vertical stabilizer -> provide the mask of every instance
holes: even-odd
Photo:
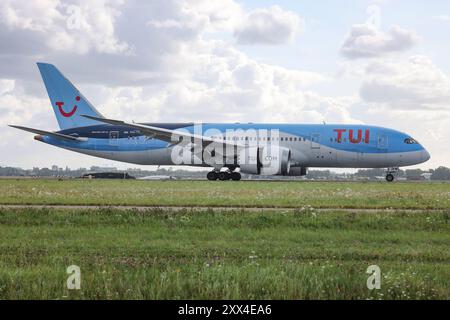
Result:
[[[90,115],[96,117],[103,117],[87,100],[79,91],[54,65],[45,63],[37,63],[39,69],[59,125],[62,130],[72,128],[100,124],[100,122],[82,117],[80,115]]]

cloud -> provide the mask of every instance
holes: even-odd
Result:
[[[414,31],[403,29],[398,26],[392,26],[387,33],[384,32],[368,24],[356,24],[358,25],[353,25],[342,46],[340,51],[343,56],[349,59],[368,58],[378,57],[397,52],[400,52],[408,50],[418,43],[419,38]]]
[[[242,24],[235,29],[234,36],[239,44],[261,44],[274,45],[287,43],[292,41],[297,33],[300,31],[303,25],[303,20],[295,13],[290,11],[286,11],[277,6],[273,6],[269,8],[255,9],[247,14]]]
[[[445,22],[450,22],[450,15],[439,15],[434,17],[432,17],[436,20],[442,21]]]
[[[205,0],[188,1],[186,0],[180,0],[176,2],[168,0],[168,4],[154,8],[159,11],[148,21],[148,25],[156,27],[161,31],[166,30],[194,30],[200,32],[231,31],[242,19],[244,15],[244,11],[239,4],[232,0],[213,1]],[[162,10],[164,14],[160,14]]]
[[[316,112],[313,117],[302,114],[303,110],[311,108],[309,104],[315,104],[323,110],[336,106],[330,101],[325,102],[319,95],[306,91],[314,84],[330,80],[326,77],[317,73],[283,68],[257,62],[223,41],[213,41],[198,48],[196,53],[190,49],[190,54],[178,57],[180,64],[173,67],[179,70],[177,77],[166,83],[131,88],[117,87],[101,94],[109,99],[101,102],[109,109],[101,112],[131,120],[146,119],[166,121],[209,121],[213,122],[258,121],[272,121],[293,122],[296,116],[301,116],[302,121],[315,121],[318,117]]]
[[[15,81],[10,79],[0,79],[0,96],[2,96],[7,93],[12,91],[14,89],[15,85]]]
[[[390,108],[405,110],[450,110],[450,76],[438,68],[428,57],[422,56],[413,56],[405,61],[380,61],[369,64],[366,69],[366,79],[363,83],[360,92],[362,99],[368,102],[374,102],[384,104],[388,104]]]
[[[85,2],[81,1],[67,2],[62,2],[55,0],[28,1],[24,0],[3,0],[0,5],[0,25],[3,29],[0,40],[7,42],[11,45],[3,49],[3,53],[25,53],[30,51],[43,52],[50,50],[66,52],[76,52],[80,54],[85,54],[92,50],[101,53],[118,54],[129,53],[133,50],[124,42],[119,40],[116,36],[114,28],[115,21],[120,14],[119,8],[124,4],[122,0]],[[16,42],[31,41],[27,46]]]

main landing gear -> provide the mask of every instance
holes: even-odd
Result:
[[[394,176],[393,174],[397,172],[400,169],[398,168],[389,168],[387,169],[386,180],[388,182],[393,182],[394,180]]]
[[[237,181],[241,180],[241,175],[239,172],[233,171],[222,171],[215,170],[208,172],[207,177],[208,180],[213,181],[218,180],[223,181],[230,180]]]

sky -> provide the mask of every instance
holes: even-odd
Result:
[[[424,169],[450,165],[450,58],[450,2],[438,0],[423,1],[419,0],[303,0],[293,1],[247,0],[191,0],[113,1],[1,0],[0,5],[0,159],[0,166],[34,167],[67,166],[74,168],[96,165],[124,168],[135,166],[74,153],[35,141],[33,135],[10,128],[8,123],[55,131],[59,129],[35,62],[53,63],[63,72],[104,116],[136,122],[249,122],[369,124],[383,126],[406,132],[419,141],[431,154],[431,160],[419,167]]]

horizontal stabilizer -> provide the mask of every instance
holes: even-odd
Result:
[[[36,129],[20,126],[12,125],[8,125],[11,127],[40,135],[53,137],[59,139],[71,141],[79,141],[79,142],[88,140],[86,139],[88,138],[84,138],[76,137],[72,136],[54,132],[50,132],[42,130]]]

